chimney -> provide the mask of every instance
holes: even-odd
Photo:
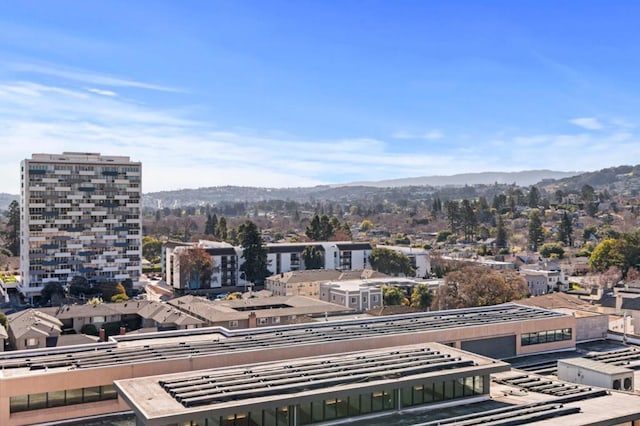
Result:
[[[622,310],[623,300],[623,296],[619,293],[617,293],[615,297],[616,297],[616,302],[615,307],[617,311],[618,311]]]
[[[121,335],[125,335],[126,333],[126,327],[121,326],[119,330],[119,334]]]
[[[248,327],[251,328],[256,328],[257,326],[257,316],[255,312],[250,312],[248,319]]]
[[[106,330],[104,328],[100,328],[99,333],[99,340],[103,342],[106,342]]]

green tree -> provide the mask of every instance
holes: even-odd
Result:
[[[456,201],[447,201],[445,204],[446,215],[449,225],[449,229],[452,234],[457,234],[460,226],[461,219],[461,215],[459,205]]]
[[[539,189],[535,186],[532,186],[529,191],[528,196],[528,206],[531,208],[536,208],[539,206],[540,202],[540,193]]]
[[[58,302],[65,294],[65,290],[62,284],[58,282],[48,282],[43,288],[41,292],[41,296],[40,301],[43,304],[47,304],[49,303],[54,304]]]
[[[315,246],[310,245],[306,246],[302,253],[302,255],[306,271],[307,270],[318,269],[322,269],[324,266],[323,252]]]
[[[562,216],[559,226],[558,231],[558,240],[566,245],[570,247],[573,245],[573,226],[572,221],[567,212],[565,211]]]
[[[404,303],[406,297],[404,293],[400,288],[393,286],[386,286],[382,286],[382,288],[384,305],[388,306],[392,306],[401,305]]]
[[[369,258],[371,266],[374,270],[387,274],[395,276],[399,275],[414,276],[415,274],[415,269],[412,265],[410,259],[405,254],[382,247],[377,247],[373,249]]]
[[[616,267],[620,269],[623,278],[627,276],[629,269],[640,264],[640,235],[636,233],[634,234],[623,234],[618,238],[609,238],[604,240],[597,245],[591,254],[589,261],[590,267],[596,271],[605,271],[612,267]]]
[[[430,290],[426,284],[417,284],[413,289],[411,296],[411,306],[418,308],[426,309],[430,307],[432,303],[434,295],[432,290]]]
[[[3,235],[5,244],[3,245],[15,256],[20,256],[20,207],[17,201],[13,200],[10,204],[6,213],[7,221]]]
[[[218,221],[217,225],[215,229],[215,236],[221,240],[223,240],[223,241],[227,239],[227,222],[225,218],[226,217],[220,217]]]
[[[500,214],[498,217],[498,221],[496,229],[496,235],[495,244],[498,249],[502,249],[507,247],[508,242],[507,241],[507,233],[502,216]]]
[[[244,280],[260,285],[264,284],[264,280],[269,274],[267,266],[267,248],[255,223],[247,221],[240,225],[238,234],[242,251],[242,258],[245,260],[240,269],[244,274]]]
[[[542,227],[542,223],[539,210],[537,209],[533,209],[529,216],[528,234],[529,248],[533,251],[537,251],[540,244],[544,243],[544,232]]]
[[[360,230],[363,232],[367,232],[372,229],[373,229],[373,223],[369,220],[366,219],[362,221],[360,225]]]
[[[180,273],[180,284],[181,288],[210,288],[214,264],[213,259],[206,250],[200,247],[189,247],[180,251],[178,258]]]
[[[340,228],[340,222],[335,216],[330,218],[325,214],[321,215],[315,214],[306,228],[305,231],[306,236],[313,241],[327,241],[331,239]]]
[[[109,300],[113,303],[121,303],[125,302],[129,300],[129,297],[128,297],[124,286],[120,283],[118,283],[115,287],[114,293]]]
[[[561,259],[565,256],[564,255],[565,251],[563,247],[560,243],[544,243],[540,248],[540,254],[546,258],[553,257]]]
[[[145,259],[154,264],[159,263],[161,258],[162,242],[155,238],[150,236],[144,236],[142,242],[142,254]]]
[[[478,225],[475,211],[468,199],[464,199],[461,204],[460,211],[460,215],[461,227],[464,235],[464,239],[466,242],[470,242],[474,240],[477,232],[477,227]]]

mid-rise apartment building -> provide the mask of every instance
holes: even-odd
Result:
[[[18,289],[30,300],[38,296],[48,282],[67,284],[76,276],[86,277],[90,282],[110,282],[117,283],[127,279],[138,282],[141,272],[141,163],[132,161],[127,156],[107,156],[96,153],[65,152],[61,154],[35,154],[21,163],[21,266],[22,280]]]

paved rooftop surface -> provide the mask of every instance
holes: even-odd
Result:
[[[185,358],[220,353],[291,347],[301,345],[316,344],[393,335],[522,321],[527,321],[568,316],[556,312],[513,304],[506,304],[488,307],[443,311],[387,317],[365,318],[353,320],[259,328],[229,331],[223,328],[196,329],[174,332],[162,332],[149,335],[123,336],[113,337],[117,343],[88,345],[84,348],[56,348],[17,352],[0,353],[0,368],[3,375],[18,375],[55,368],[85,368],[136,363],[165,359]],[[130,342],[139,342],[133,346]]]

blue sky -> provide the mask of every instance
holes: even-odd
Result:
[[[143,191],[224,185],[291,186],[487,171],[514,171],[526,169],[587,170],[640,162],[640,78],[640,33],[636,30],[640,3],[629,1],[410,1],[406,0],[242,1],[10,1],[0,0],[0,192],[19,192],[19,161],[36,152],[80,151],[129,156],[143,163]]]

